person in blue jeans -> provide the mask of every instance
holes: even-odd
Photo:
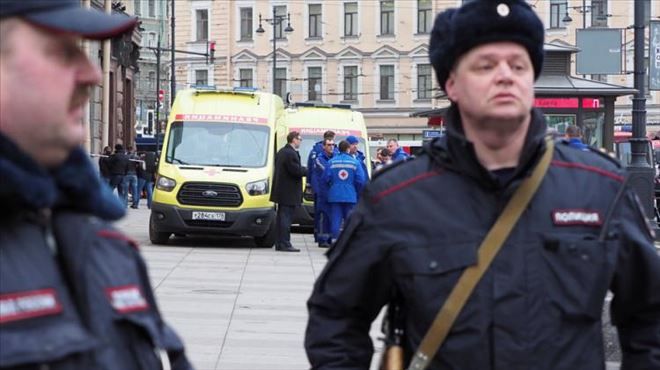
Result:
[[[108,161],[110,174],[110,186],[114,191],[116,188],[119,199],[123,202],[125,207],[127,203],[127,196],[126,189],[124,185],[124,178],[130,165],[130,161],[128,156],[125,152],[122,144],[115,144],[115,153],[110,156]]]
[[[342,224],[349,214],[357,202],[358,197],[358,193],[366,183],[366,175],[361,164],[349,154],[350,144],[344,140],[339,143],[339,154],[332,158],[328,163],[323,175],[323,181],[329,185],[328,196],[328,202],[330,205],[330,224],[332,236],[334,240],[338,239]]]
[[[140,196],[138,192],[138,184],[137,169],[140,165],[139,158],[133,151],[133,146],[128,146],[128,151],[129,163],[126,174],[124,177],[122,185],[124,193],[124,199],[126,204],[128,204],[128,192],[130,189],[132,200],[130,208],[137,209]]]
[[[137,201],[132,202],[136,205],[135,209],[139,207],[139,203],[142,192],[146,192],[147,208],[151,209],[152,198],[154,182],[155,160],[155,153],[142,153],[139,158],[146,164],[138,166],[137,171],[138,184],[137,185]]]

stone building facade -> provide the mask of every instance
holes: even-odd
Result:
[[[364,114],[372,139],[395,137],[401,140],[420,140],[427,123],[426,118],[410,117],[412,113],[433,109],[448,104],[442,98],[428,61],[429,34],[435,15],[446,8],[459,6],[467,0],[342,0],[268,1],[246,0],[219,1],[205,0],[176,1],[176,48],[204,53],[209,42],[217,42],[215,63],[209,65],[203,57],[176,57],[177,89],[198,85],[233,86],[252,86],[267,91],[274,90],[283,97],[289,92],[294,101],[311,101],[327,103],[348,103]],[[632,70],[632,31],[625,28],[634,22],[633,1],[595,0],[546,0],[530,2],[546,26],[546,42],[575,44],[577,28],[602,27],[621,29],[628,42],[622,47],[626,70]],[[632,87],[632,76],[624,71],[621,75],[585,76],[607,83]],[[649,122],[660,121],[660,93],[649,92],[647,104]],[[627,121],[631,110],[630,96],[623,96],[616,100],[616,115],[620,121]],[[660,2],[643,0],[648,2],[649,19],[656,19],[660,14]],[[284,32],[289,22],[273,25],[265,20],[289,15],[293,32]],[[273,37],[275,36],[276,70],[273,78]],[[567,13],[573,18],[573,22],[562,22]],[[588,14],[582,26],[582,13]],[[256,33],[260,25],[265,32]],[[576,70],[572,60],[572,74]]]

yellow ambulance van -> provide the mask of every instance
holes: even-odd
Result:
[[[207,88],[182,90],[177,95],[170,113],[159,162],[149,225],[150,241],[155,244],[166,244],[171,235],[211,234],[254,237],[258,247],[271,247],[275,241],[275,207],[269,200],[274,163],[276,124],[283,117],[284,107],[281,98],[275,95],[250,89],[237,88],[233,89]]]
[[[277,146],[278,150],[286,144],[286,135],[292,131],[299,131],[303,139],[299,151],[303,166],[307,166],[309,155],[314,145],[323,139],[323,134],[328,130],[334,131],[336,135],[334,140],[337,144],[351,135],[357,137],[359,141],[358,148],[365,156],[367,170],[371,173],[371,167],[367,131],[362,113],[352,110],[349,104],[295,103],[287,108],[284,115],[277,128]],[[303,181],[304,190],[303,195],[303,206],[298,208],[293,217],[293,224],[308,227],[313,225],[314,213],[314,198],[312,189],[306,187],[306,181]]]

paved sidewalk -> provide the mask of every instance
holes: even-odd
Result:
[[[307,319],[306,303],[315,280],[326,262],[323,249],[318,248],[309,234],[291,234],[294,246],[301,249],[300,253],[276,252],[272,249],[255,248],[251,239],[175,238],[166,246],[152,246],[148,238],[148,224],[149,212],[146,208],[137,210],[129,209],[127,217],[117,223],[118,227],[138,241],[146,259],[159,304],[165,318],[183,338],[190,358],[198,370],[224,369],[267,370],[285,369],[289,370],[306,369],[310,367],[304,351],[303,342]],[[373,325],[373,336],[379,335],[380,323]]]
[[[153,286],[163,315],[184,339],[189,357],[197,370],[275,370],[279,369],[294,370],[310,369],[304,350],[303,343],[307,317],[306,303],[315,280],[326,262],[323,249],[318,248],[309,234],[291,234],[294,246],[301,249],[300,253],[276,252],[272,249],[255,248],[251,239],[189,238],[173,238],[168,246],[152,246],[148,237],[148,224],[149,212],[143,204],[140,210],[128,209],[128,216],[117,223],[118,227],[139,242],[149,268]],[[372,327],[372,338],[379,337],[380,319]],[[607,363],[607,370],[620,369],[619,363]],[[382,342],[374,340],[377,352],[381,350]],[[377,369],[377,360],[370,367]],[[378,352],[373,358],[380,358]]]

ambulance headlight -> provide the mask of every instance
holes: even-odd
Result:
[[[165,191],[172,191],[176,185],[176,181],[173,179],[160,175],[157,182],[156,187],[157,189]]]
[[[267,179],[263,179],[265,180],[254,181],[256,182],[251,182],[246,184],[246,190],[249,195],[263,195],[268,193],[269,191],[269,184]]]

